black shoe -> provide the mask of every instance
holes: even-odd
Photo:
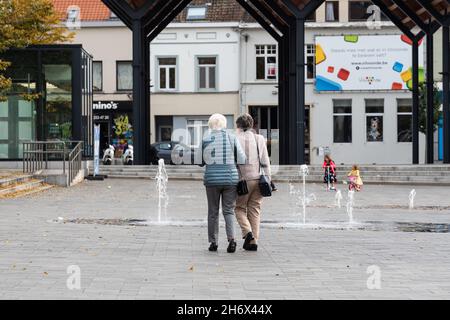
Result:
[[[227,250],[228,253],[234,253],[236,251],[236,247],[237,245],[235,241],[234,240],[230,240],[229,243]]]
[[[209,248],[208,250],[212,252],[216,252],[218,248],[218,245],[215,243],[211,243]]]
[[[249,250],[250,242],[255,239],[254,238],[252,232],[250,232],[246,235],[245,240],[243,245],[243,249],[248,250]]]
[[[248,249],[245,250],[252,251],[257,251],[258,247],[258,245],[256,244],[249,244]]]

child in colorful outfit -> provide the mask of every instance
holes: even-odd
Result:
[[[324,183],[331,186],[330,190],[336,191],[335,183],[337,182],[336,171],[336,166],[334,162],[331,158],[330,155],[326,155],[324,158],[323,168],[325,169],[324,178]]]
[[[363,184],[363,182],[360,175],[360,171],[358,166],[353,164],[352,169],[348,174],[349,180],[352,185],[352,182],[355,187],[355,190],[359,192],[360,191]]]

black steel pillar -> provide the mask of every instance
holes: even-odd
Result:
[[[305,164],[305,98],[305,19],[301,18],[297,18],[296,21],[296,90],[296,107],[294,135],[295,151],[295,164]]]
[[[434,54],[433,32],[427,32],[427,56],[426,58],[427,62],[427,76],[426,89],[427,95],[426,99],[427,103],[426,112],[426,138],[427,142],[426,149],[426,160],[427,164],[434,164],[434,60],[433,62]]]
[[[450,38],[449,25],[445,25],[442,32],[443,38],[443,134],[443,140],[444,150],[443,161],[446,165],[450,163]]]
[[[286,114],[287,107],[286,102],[287,101],[286,97],[286,62],[289,60],[285,58],[288,53],[288,48],[286,38],[288,36],[286,33],[278,43],[279,52],[278,59],[278,114],[279,142],[279,160],[281,165],[287,163],[287,156],[286,152],[287,148],[287,142],[289,131],[288,133],[286,122],[287,115]]]
[[[83,98],[82,89],[82,83],[84,75],[81,68],[82,64],[81,49],[72,50],[72,90],[75,94],[72,95],[73,98],[72,103],[72,135],[71,140],[76,141],[83,141],[82,132],[82,96]]]
[[[296,128],[296,114],[297,110],[296,89],[296,52],[297,48],[296,43],[297,42],[295,25],[290,27],[289,35],[288,52],[289,53],[287,66],[288,68],[288,75],[287,79],[288,83],[287,94],[287,106],[288,106],[286,114],[287,118],[286,123],[288,129],[288,133],[287,164],[296,164],[296,151],[297,147],[296,140],[297,133]]]
[[[412,92],[413,96],[412,117],[412,153],[413,164],[419,164],[419,106],[420,102],[419,95],[419,39],[413,39],[412,52],[412,58],[413,80],[413,88]]]
[[[149,69],[149,63],[148,59],[149,55],[149,48],[147,38],[142,23],[141,19],[133,19],[133,40],[133,121],[134,133],[133,137],[134,155],[134,164],[139,165],[149,164],[149,139],[150,135],[149,124],[150,120],[149,115],[150,106],[149,93],[148,94],[149,88],[147,80]]]

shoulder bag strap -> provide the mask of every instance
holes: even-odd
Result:
[[[253,134],[257,149],[258,159],[259,164],[259,168],[260,174],[263,173],[264,173],[262,167],[259,148],[258,142],[256,136],[256,134],[252,133]]]

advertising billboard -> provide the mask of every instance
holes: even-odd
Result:
[[[333,91],[389,90],[412,90],[412,41],[404,35],[341,35],[339,36],[316,36],[316,76],[315,89],[320,92]],[[423,44],[420,40],[419,55],[419,81],[424,82],[423,59]]]

